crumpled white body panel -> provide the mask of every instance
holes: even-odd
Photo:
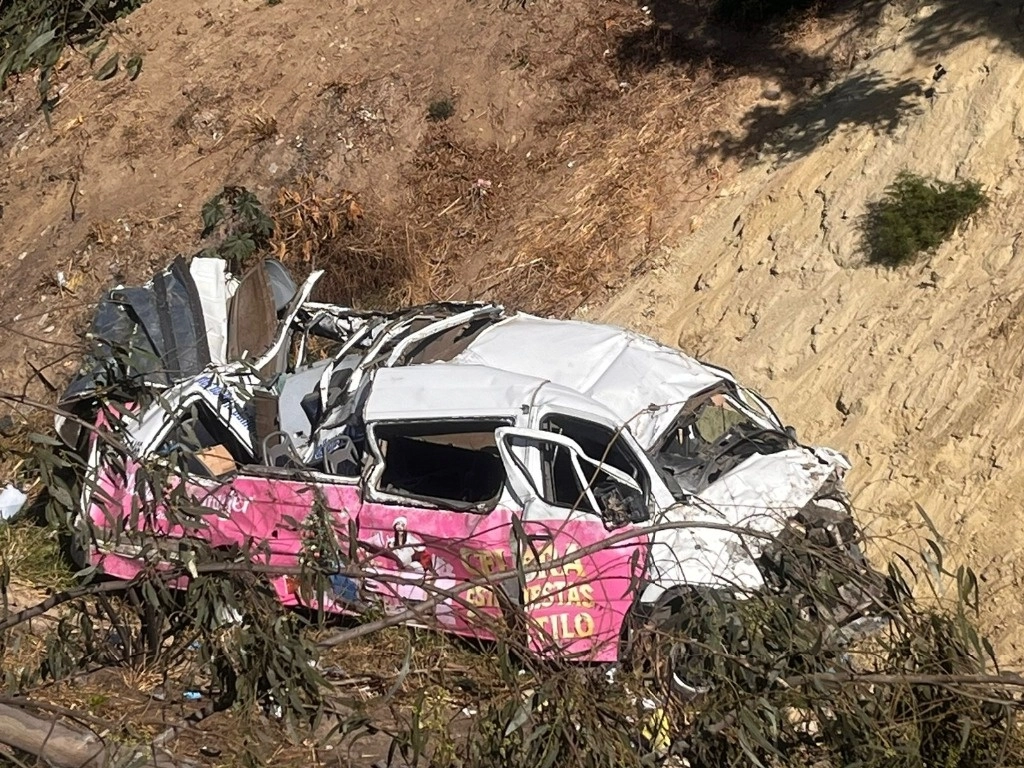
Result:
[[[809,502],[835,470],[844,470],[842,457],[837,454],[834,461],[822,461],[809,450],[794,449],[770,455],[755,455],[708,487],[690,504],[681,504],[667,510],[655,523],[700,522],[739,527],[755,532],[776,534],[784,528],[788,520]],[[766,541],[755,536],[741,537],[732,532],[699,527],[688,527],[656,531],[651,551],[652,583],[642,597],[645,602],[654,601],[667,588],[678,585],[700,585],[747,591],[763,586],[763,578],[755,562]]]
[[[685,402],[694,395],[730,377],[724,372],[706,366],[680,352],[635,333],[611,326],[541,318],[519,313],[486,329],[452,362],[458,364],[477,364],[545,379],[590,397],[613,412],[619,420],[628,424],[631,432],[644,450],[649,449],[672,424]]]
[[[191,276],[196,286],[203,312],[211,363],[215,365],[221,365],[227,362],[227,335],[229,290],[226,273],[226,262],[219,258],[194,257],[189,266]]]

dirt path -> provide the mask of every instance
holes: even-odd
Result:
[[[913,542],[907,531],[922,528],[915,501],[929,511],[955,560],[967,560],[982,578],[988,616],[1008,662],[1020,664],[1024,650],[1016,630],[1024,616],[1024,529],[1017,520],[1024,500],[1024,403],[1021,396],[1024,367],[1024,261],[1022,257],[1024,60],[1006,44],[985,35],[928,36],[945,21],[941,4],[907,15],[891,10],[874,39],[863,42],[862,60],[808,109],[797,107],[787,114],[791,126],[769,138],[758,157],[691,226],[693,234],[666,254],[661,265],[589,316],[637,328],[728,367],[763,390],[805,439],[837,445],[849,453],[856,465],[852,480],[856,503],[877,530]],[[946,179],[975,177],[989,190],[993,204],[952,240],[920,265],[889,271],[864,264],[857,224],[867,205],[901,168]],[[1012,28],[1015,12],[993,22]],[[931,43],[916,47],[911,41],[924,37]],[[938,63],[947,71],[936,80]]]

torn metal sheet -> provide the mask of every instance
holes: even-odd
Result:
[[[837,470],[836,464],[819,460],[802,448],[769,455],[755,455],[703,491],[691,504],[675,506],[664,513],[663,522],[684,521],[688,524],[702,520],[748,530],[753,534],[778,532],[795,512],[804,508]],[[755,561],[768,541],[755,535],[743,537],[729,531],[695,527],[661,531],[654,535],[651,552],[653,575],[644,598],[652,601],[685,577],[685,583],[747,591],[761,587],[765,580]]]
[[[90,333],[93,347],[80,374],[74,379],[62,398],[68,401],[88,396],[97,389],[117,383],[147,384],[165,386],[185,377],[196,375],[210,362],[203,308],[196,286],[183,259],[179,257],[144,286],[135,288],[114,288],[99,304]]]
[[[207,337],[207,343],[210,355],[210,362],[216,365],[227,363],[227,335],[229,295],[226,274],[226,264],[223,259],[194,257],[189,266],[189,270],[196,287],[202,309]]]
[[[267,273],[259,262],[243,275],[232,299],[229,312],[227,353],[230,360],[255,360],[263,356],[272,343],[278,328],[277,313]]]
[[[287,352],[286,347],[292,331],[292,326],[304,304],[309,298],[317,282],[323,274],[323,270],[317,270],[310,274],[301,288],[293,298],[290,304],[284,307],[284,316],[282,320],[277,326],[276,332],[273,336],[269,346],[255,364],[257,369],[263,370],[278,357],[283,348]],[[283,370],[284,366],[280,364],[275,372]]]

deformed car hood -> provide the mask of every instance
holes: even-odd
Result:
[[[700,585],[744,591],[759,588],[765,582],[755,562],[767,541],[755,534],[776,534],[784,528],[788,520],[812,500],[825,483],[836,473],[842,474],[850,466],[840,453],[818,449],[796,448],[768,455],[754,455],[686,502],[672,506],[651,522],[654,527],[680,525],[656,530],[652,535],[649,575],[650,584],[644,594],[644,602],[656,599],[667,588],[683,585]],[[741,535],[720,526],[729,526],[748,531],[753,535]],[[699,523],[707,523],[714,527],[702,527]]]

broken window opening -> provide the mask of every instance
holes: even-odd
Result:
[[[240,466],[253,463],[254,458],[251,452],[220,417],[204,402],[195,399],[177,418],[175,423],[156,452],[161,457],[179,456],[190,474],[208,478],[217,478],[234,471]]]
[[[762,413],[763,408],[754,409],[749,401],[727,387],[719,387],[698,396],[683,410],[662,446],[656,452],[654,462],[665,478],[675,497],[680,498],[700,492],[753,455],[768,455],[792,448],[796,443],[777,423],[774,414]],[[755,419],[753,413],[762,418]]]
[[[598,515],[611,527],[630,522],[640,522],[648,517],[647,507],[649,480],[641,465],[619,433],[607,427],[586,420],[553,413],[542,420],[540,429],[568,437],[579,445],[588,461],[578,462],[567,447],[553,443],[545,443],[542,448],[542,498],[555,506],[582,509]],[[640,488],[639,492],[605,470],[603,465],[617,469],[634,480]],[[588,492],[593,494],[592,502]]]
[[[509,424],[503,421],[456,420],[375,425],[374,436],[383,461],[383,469],[377,484],[378,490],[391,495],[416,499],[459,511],[484,512],[494,508],[505,482],[505,471],[497,450],[494,432],[498,428]]]

